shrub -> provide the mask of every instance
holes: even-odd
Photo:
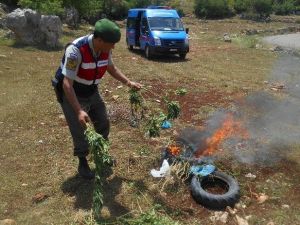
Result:
[[[20,7],[26,8],[30,8],[39,12],[43,14],[48,14],[48,15],[52,14],[57,15],[62,15],[64,11],[63,6],[63,0],[51,0],[53,1],[45,0],[19,0],[18,4],[22,6]]]
[[[294,4],[294,1],[290,0],[285,0],[287,1],[281,2],[283,3],[275,2],[273,6],[273,10],[276,15],[287,15],[293,12],[296,8]]]
[[[241,13],[246,12],[250,5],[249,1],[245,0],[235,0],[234,3],[233,7],[236,13],[240,14]]]
[[[243,13],[244,17],[250,19],[264,19],[268,17],[272,11],[272,0],[236,0],[234,4],[234,8],[237,13]]]
[[[74,7],[77,9],[80,16],[80,17],[85,19],[91,23],[94,23],[97,18],[99,18],[100,15],[102,11],[102,6],[103,2],[98,0],[87,0],[83,1],[73,0],[63,0],[64,2],[64,6],[69,7],[73,6]]]
[[[152,4],[151,1],[152,0],[130,0],[128,1],[129,5],[129,8],[143,8],[148,6]]]
[[[1,0],[1,3],[6,4],[4,5],[16,7],[18,2],[18,0]]]
[[[176,9],[180,17],[183,17],[184,16],[184,12],[182,8],[181,9],[181,4],[180,0],[173,0],[169,2],[169,6],[170,6],[174,9]]]
[[[255,12],[261,16],[265,17],[269,16],[272,11],[272,1],[270,0],[256,0],[252,1],[254,12]]]
[[[212,18],[220,18],[228,16],[230,13],[230,11],[226,0],[195,0],[195,3],[194,10],[197,17]]]
[[[124,1],[121,1],[116,4],[113,4],[111,8],[110,16],[115,19],[120,19],[126,17],[128,9],[129,9],[129,6],[128,2]]]

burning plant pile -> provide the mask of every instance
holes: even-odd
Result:
[[[225,113],[220,121],[220,126],[215,128],[213,131],[203,130],[205,131],[199,131],[192,129],[187,129],[183,130],[180,136],[174,141],[166,147],[167,157],[185,160],[198,162],[202,159],[209,158],[215,154],[220,148],[221,144],[228,139],[233,138],[238,138],[241,140],[246,140],[249,138],[249,134],[243,125],[241,121],[234,117],[233,113]]]

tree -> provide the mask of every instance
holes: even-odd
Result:
[[[211,18],[221,18],[229,15],[230,13],[230,11],[226,0],[195,0],[195,12],[196,16],[200,17]]]
[[[87,0],[83,1],[79,0],[62,0],[64,1],[63,5],[66,7],[68,7],[72,6],[76,8],[78,10],[80,17],[84,18],[88,20],[96,20],[91,18],[99,17],[102,12],[103,8],[103,1],[101,0]],[[95,21],[90,21],[93,22]]]
[[[39,12],[43,14],[48,14],[61,15],[63,12],[64,11],[63,6],[63,0],[19,0],[18,4],[22,6],[24,8],[30,8]]]

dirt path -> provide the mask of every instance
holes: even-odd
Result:
[[[278,35],[266,37],[262,40],[271,44],[272,44],[280,46],[284,48],[299,50],[300,50],[300,33],[297,33],[293,34]]]

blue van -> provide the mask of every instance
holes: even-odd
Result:
[[[145,8],[130,9],[128,13],[126,31],[126,40],[128,48],[131,50],[135,47],[139,47],[140,49],[144,51],[146,58],[150,59],[153,55],[158,54],[178,54],[181,59],[185,59],[186,55],[189,51],[188,29],[184,29],[182,22],[176,10],[163,7],[151,7]]]

